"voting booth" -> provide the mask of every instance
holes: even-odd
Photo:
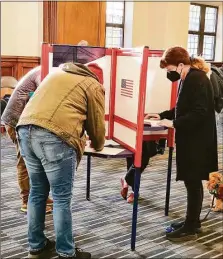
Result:
[[[135,175],[134,198],[132,222],[131,249],[135,251],[136,233],[138,195],[141,175],[140,171],[142,151],[142,144],[143,140],[158,140],[164,137],[168,142],[169,152],[167,181],[166,196],[165,215],[168,215],[169,205],[170,187],[172,163],[172,158],[174,142],[174,129],[168,130],[162,127],[146,127],[144,120],[144,115],[150,113],[158,113],[175,107],[177,92],[177,83],[170,82],[166,77],[166,72],[160,69],[159,64],[163,51],[151,50],[147,47],[142,48],[128,49],[117,49],[113,51],[112,82],[110,93],[112,101],[111,102],[110,112],[113,116],[110,122],[111,128],[111,138],[127,149],[132,151],[135,155]]]
[[[166,72],[159,67],[160,61],[163,51],[159,50],[152,50],[146,47],[127,49],[109,49],[97,47],[42,44],[42,51],[41,66],[42,64],[41,79],[43,80],[47,74],[57,70],[59,65],[66,62],[76,62],[85,64],[96,63],[102,68],[104,77],[105,97],[105,113],[106,135],[107,140],[121,146],[120,150],[113,150],[112,155],[107,148],[98,153],[89,147],[86,147],[85,153],[88,157],[87,162],[87,198],[89,198],[90,190],[90,160],[91,156],[106,157],[126,157],[134,155],[135,175],[135,186],[132,225],[131,249],[135,250],[138,198],[138,194],[140,183],[140,173],[142,150],[142,142],[152,140],[167,139],[167,144],[169,148],[169,152],[165,214],[168,216],[170,189],[172,158],[174,143],[174,130],[163,127],[153,127],[146,125],[144,120],[145,114],[152,113],[159,113],[165,110],[169,110],[175,106],[177,93],[177,83],[173,83],[166,78]]]
[[[159,63],[163,52],[144,47],[144,48],[127,49],[119,49],[115,50],[114,60],[114,64],[112,67],[112,83],[110,93],[111,102],[110,113],[112,114],[112,118],[110,122],[111,128],[111,138],[136,154],[135,164],[136,168],[141,166],[141,148],[143,140],[157,140],[161,138],[167,138],[169,147],[173,147],[173,132],[161,127],[155,131],[151,128],[146,128],[144,124],[144,115],[148,113],[157,113],[174,107],[176,100],[176,84],[172,84],[166,77],[166,72],[159,67]]]

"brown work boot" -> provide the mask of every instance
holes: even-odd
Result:
[[[47,206],[53,206],[53,200],[48,197],[47,202],[46,201]]]
[[[25,213],[27,213],[27,203],[23,203],[21,207],[21,211]]]

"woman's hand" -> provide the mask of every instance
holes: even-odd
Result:
[[[169,128],[173,128],[173,121],[171,120],[164,119],[162,120],[158,123],[160,125],[158,126],[163,126]]]
[[[147,114],[144,119],[149,119],[156,120],[160,120],[161,119],[159,114]]]

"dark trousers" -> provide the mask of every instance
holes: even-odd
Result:
[[[201,227],[200,218],[200,214],[202,209],[203,197],[203,188],[202,181],[198,180],[191,180],[189,181],[184,181],[185,186],[187,190],[187,211],[186,216],[185,227],[189,230],[191,230],[194,231],[196,227],[197,228]]]
[[[159,142],[159,148],[164,148],[165,150],[166,144],[166,139],[160,139]]]
[[[148,164],[151,157],[155,156],[157,153],[157,145],[156,141],[145,141],[143,142],[142,151],[142,156],[140,172],[142,173],[144,171]],[[134,179],[135,173],[134,160],[134,156],[126,159],[127,163],[127,173],[125,177],[125,179],[128,185],[132,187],[133,192],[134,190]]]

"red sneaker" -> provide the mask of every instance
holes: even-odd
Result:
[[[134,192],[131,192],[127,199],[128,204],[129,203],[133,203],[134,201]]]
[[[47,206],[53,206],[53,200],[48,197],[46,204],[47,202]]]
[[[131,192],[127,199],[128,204],[129,203],[133,203],[134,201],[134,192]],[[140,199],[140,195],[138,193],[138,199]]]
[[[128,189],[128,185],[123,177],[122,179],[121,177],[121,196],[126,200],[127,199]]]

